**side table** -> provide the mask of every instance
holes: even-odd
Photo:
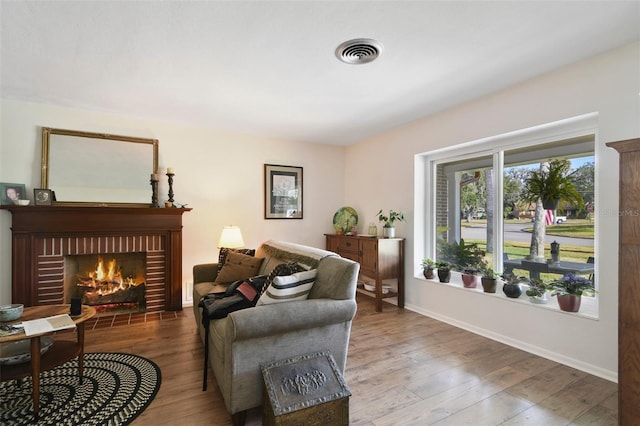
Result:
[[[375,291],[371,292],[367,290],[357,290],[375,297],[375,306],[376,312],[382,312],[382,299],[392,297],[397,297],[398,308],[404,308],[404,238],[383,238],[364,236],[354,236],[326,234],[326,249],[342,256],[360,263],[360,275],[373,279],[375,283]],[[395,279],[397,284],[397,291],[391,291],[383,294],[383,283],[384,279]]]
[[[32,394],[34,414],[37,419],[39,411],[40,373],[62,364],[78,356],[78,369],[80,381],[82,380],[84,359],[84,322],[94,316],[96,312],[93,307],[83,305],[81,314],[71,317],[76,325],[77,341],[54,341],[54,343],[45,355],[41,357],[41,344],[40,337],[57,333],[55,332],[41,333],[26,337],[24,332],[12,335],[0,337],[0,343],[30,339],[31,361],[27,363],[0,366],[0,382],[32,376],[33,389]],[[9,324],[63,314],[69,314],[71,305],[49,305],[29,307],[24,308],[23,315],[17,320],[6,323]]]

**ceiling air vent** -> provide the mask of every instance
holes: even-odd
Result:
[[[368,63],[376,59],[382,51],[382,45],[377,41],[370,39],[353,39],[340,44],[337,48],[335,53],[337,58],[343,62],[349,64],[363,64]]]

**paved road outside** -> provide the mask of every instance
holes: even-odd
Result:
[[[531,233],[523,231],[524,228],[533,226],[531,222],[522,221],[518,223],[509,222],[504,224],[504,240],[508,241],[531,242]],[[566,244],[571,245],[594,247],[594,239],[566,237],[549,235],[545,235],[545,246],[555,241],[561,245]],[[475,224],[471,227],[462,227],[462,238],[472,240],[486,240],[486,225],[482,224]]]

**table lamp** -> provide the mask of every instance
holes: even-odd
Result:
[[[244,246],[244,241],[241,232],[240,228],[237,226],[232,225],[224,227],[221,233],[218,244],[218,248],[240,248]]]

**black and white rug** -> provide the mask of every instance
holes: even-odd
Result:
[[[40,391],[40,415],[37,423],[34,419],[32,400],[32,382],[30,377],[21,381],[11,380],[0,384],[0,424],[5,425],[124,425],[128,424],[144,411],[154,398],[159,390],[161,381],[161,371],[155,363],[145,358],[133,354],[117,353],[86,353],[84,360],[84,379],[80,385],[76,359],[41,374]]]

